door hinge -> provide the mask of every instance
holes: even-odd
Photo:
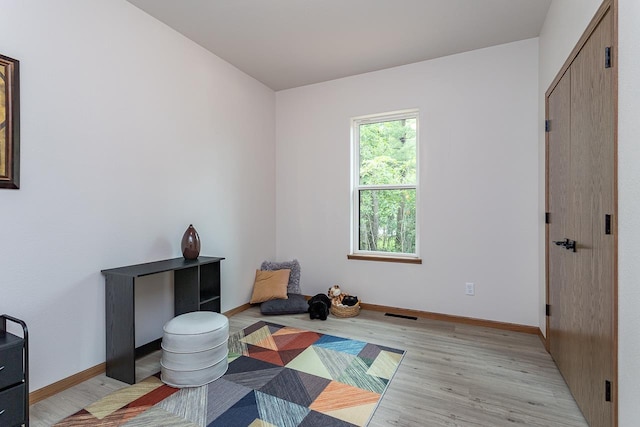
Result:
[[[545,307],[545,312],[546,316],[550,316],[551,306],[548,304],[546,304]]]
[[[611,68],[612,64],[611,51],[611,47],[605,47],[605,68]]]
[[[545,222],[546,224],[550,224],[550,212],[545,212]]]
[[[609,380],[605,380],[605,401],[607,402],[611,402],[611,383]]]
[[[606,214],[605,217],[605,234],[610,235],[611,233],[611,216],[610,214]]]
[[[550,132],[551,128],[551,121],[549,120],[545,120],[545,132]]]

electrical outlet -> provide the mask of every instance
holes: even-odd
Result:
[[[474,283],[468,282],[467,282],[465,286],[465,295],[474,296],[475,294],[475,288]]]

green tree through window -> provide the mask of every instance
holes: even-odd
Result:
[[[368,252],[410,255],[417,256],[416,231],[417,156],[417,112],[412,112],[354,119],[353,123],[355,163],[354,194],[354,236],[357,246],[353,248],[355,252]]]

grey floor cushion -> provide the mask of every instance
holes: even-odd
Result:
[[[287,290],[289,294],[301,294],[300,283],[300,277],[301,271],[299,262],[295,259],[291,261],[278,262],[264,261],[261,266],[260,270],[267,270],[271,271],[285,269],[290,269],[290,272]]]
[[[264,315],[293,314],[306,313],[308,310],[308,304],[304,296],[299,294],[288,294],[288,299],[275,299],[263,302],[260,306],[261,313]]]

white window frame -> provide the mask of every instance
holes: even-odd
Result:
[[[419,214],[420,198],[419,186],[420,178],[419,132],[420,122],[418,109],[403,110],[355,117],[351,119],[351,156],[352,160],[351,171],[351,245],[351,255],[378,257],[400,258],[419,259],[419,228],[420,218]],[[360,125],[374,123],[399,120],[404,119],[416,119],[416,184],[378,185],[359,185],[360,152],[359,148],[360,138]],[[416,194],[415,247],[415,253],[405,253],[359,250],[359,227],[360,221],[359,198],[360,190],[394,190],[397,189],[415,189]]]

